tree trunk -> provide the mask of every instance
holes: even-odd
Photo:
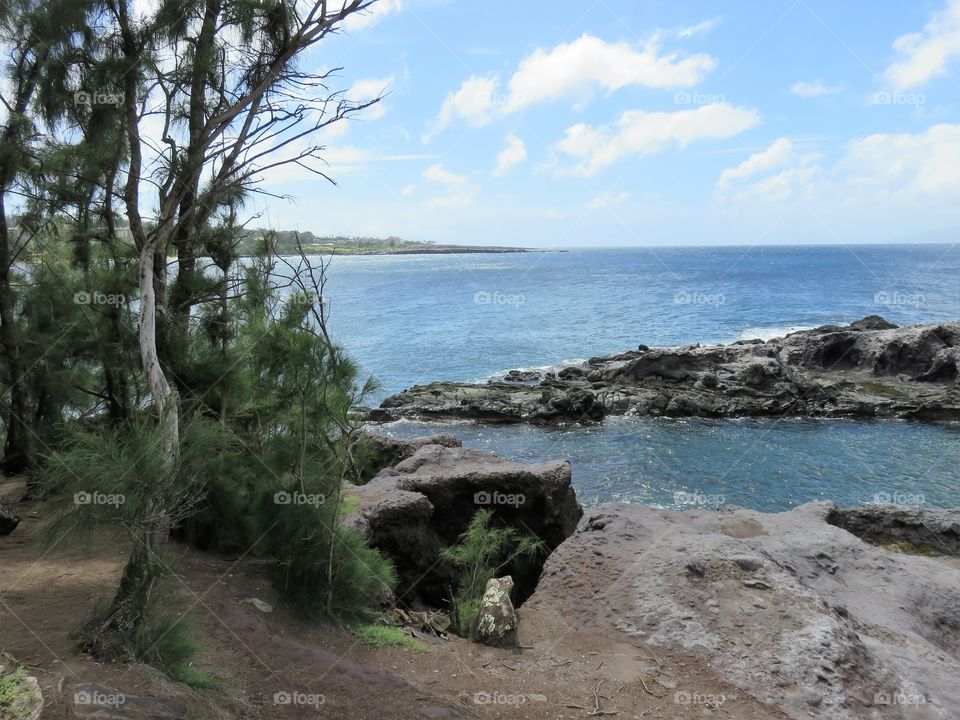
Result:
[[[124,190],[124,199],[131,233],[139,251],[139,342],[141,362],[164,435],[164,446],[169,462],[176,462],[179,455],[179,404],[177,395],[168,382],[159,360],[157,348],[157,287],[154,279],[157,269],[156,259],[161,250],[160,241],[162,229],[154,228],[148,236],[143,224],[139,206],[139,191],[142,157],[138,110],[138,78],[134,71],[142,61],[136,37],[129,23],[127,0],[120,0],[117,13],[123,40],[124,55],[130,66],[124,76],[124,97],[126,130],[129,147],[129,168]]]
[[[13,257],[3,198],[0,194],[0,340],[3,346],[3,355],[9,376],[10,390],[10,401],[7,417],[7,431],[2,468],[5,473],[14,474],[33,471],[36,466],[36,457],[31,424],[31,411],[26,371],[22,357],[16,317],[14,293],[10,281]]]

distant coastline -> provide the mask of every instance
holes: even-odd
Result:
[[[410,243],[397,247],[370,248],[351,246],[317,245],[302,245],[305,254],[310,255],[419,255],[444,254],[496,254],[566,252],[565,250],[543,249],[502,246],[485,246],[445,245],[425,243]]]
[[[488,254],[562,252],[561,250],[527,248],[514,246],[441,244],[429,241],[409,240],[394,236],[384,238],[357,236],[317,236],[310,232],[282,231],[272,231],[257,229],[241,233],[237,249],[240,256],[251,256],[260,253],[265,236],[272,236],[273,251],[281,255],[304,253],[308,255],[399,255],[422,254]]]

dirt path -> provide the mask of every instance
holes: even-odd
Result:
[[[455,638],[422,654],[401,648],[371,649],[340,628],[304,624],[279,607],[262,565],[244,558],[221,557],[172,545],[176,574],[170,585],[189,614],[202,647],[196,666],[224,680],[219,690],[195,692],[145,665],[104,665],[77,653],[70,634],[96,607],[111,598],[123,562],[123,538],[99,538],[88,547],[60,546],[45,549],[37,536],[51,510],[43,503],[13,504],[24,521],[10,537],[0,537],[0,648],[36,674],[48,705],[43,718],[71,718],[74,687],[91,681],[130,694],[185,700],[191,718],[323,718],[383,720],[497,718],[517,719],[610,717],[625,718],[735,718],[745,720],[786,717],[712,677],[709,669],[689,659],[669,658],[640,645],[570,629],[561,619],[521,613],[520,651],[490,649]],[[276,607],[269,615],[240,600],[254,596]],[[10,482],[0,485],[0,497],[12,504],[18,487]],[[275,699],[291,698],[291,704],[276,704]],[[684,689],[696,686],[696,697]]]

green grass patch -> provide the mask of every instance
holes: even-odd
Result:
[[[29,698],[29,692],[23,682],[26,675],[24,667],[19,667],[11,672],[0,674],[0,717],[4,720],[16,720],[27,717],[29,709],[27,705]]]
[[[403,647],[417,653],[429,653],[429,648],[426,644],[411,637],[401,628],[392,626],[372,624],[350,626],[348,630],[365,644],[374,647]]]
[[[888,551],[914,555],[929,556],[939,556],[944,554],[934,546],[926,543],[918,543],[905,539],[886,534],[875,533],[864,536],[864,540],[876,546]]]
[[[860,384],[860,388],[865,392],[872,394],[893,398],[902,398],[909,397],[907,393],[896,388],[882,383],[872,382],[865,382]]]
[[[197,690],[214,689],[221,687],[223,683],[221,679],[194,666],[192,661],[199,648],[194,626],[189,618],[179,618],[175,615],[169,615],[149,624],[140,642],[142,659],[159,668],[172,679],[185,684]]]

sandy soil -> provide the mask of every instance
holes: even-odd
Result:
[[[78,653],[69,634],[101,603],[109,601],[125,557],[122,538],[97,538],[89,547],[65,546],[44,547],[37,536],[51,511],[44,503],[14,503],[19,485],[4,480],[0,494],[24,519],[10,537],[0,537],[0,649],[28,667],[39,680],[47,705],[43,718],[73,718],[72,697],[78,683],[94,682],[129,694],[186,700],[191,718],[319,718],[395,720],[418,718],[512,718],[516,719],[609,717],[626,718],[735,718],[745,720],[787,717],[722,682],[706,665],[690,658],[664,656],[661,651],[569,627],[562,618],[522,611],[519,650],[489,649],[454,637],[422,654],[401,648],[371,649],[337,626],[303,624],[279,606],[261,565],[249,559],[208,554],[173,545],[176,572],[168,587],[188,610],[202,647],[196,666],[224,680],[220,689],[198,692],[171,681],[146,665],[104,665]],[[240,600],[253,596],[275,605],[269,615]],[[288,693],[304,704],[275,704],[276,693]]]

